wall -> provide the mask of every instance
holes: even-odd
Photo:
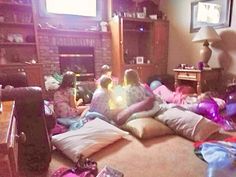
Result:
[[[173,74],[172,69],[176,67],[178,64],[183,63],[194,65],[199,61],[199,51],[202,45],[201,43],[193,43],[192,39],[196,33],[190,33],[190,27],[191,5],[192,1],[186,0],[161,0],[160,9],[167,14],[167,16],[170,22],[169,47],[168,69],[168,73]],[[236,3],[234,3],[233,8],[231,24],[231,27],[218,29],[216,30],[223,40],[212,46],[212,55],[209,63],[211,67],[224,67],[224,74],[230,75],[232,74],[236,74],[236,27],[236,21],[235,23],[236,15]]]

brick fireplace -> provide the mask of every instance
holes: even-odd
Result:
[[[76,32],[64,31],[42,30],[38,30],[38,37],[39,49],[38,47],[39,55],[39,60],[43,65],[43,74],[46,75],[54,74],[56,72],[60,73],[60,56],[59,47],[88,47],[94,49],[94,65],[95,77],[98,77],[100,74],[100,69],[103,64],[111,65],[111,40],[110,33],[94,32]]]
[[[77,74],[77,80],[92,80],[92,82],[95,78],[94,61],[94,48],[92,47],[84,47],[78,46],[80,47],[74,46],[60,46],[59,49],[59,57],[60,69],[61,73],[63,73],[67,71],[72,71]]]

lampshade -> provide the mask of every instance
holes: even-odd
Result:
[[[217,33],[214,29],[213,27],[209,26],[203,26],[205,27],[201,27],[201,28],[195,36],[192,41],[195,42],[204,42],[206,40],[209,42],[218,41],[216,40],[221,40],[220,36]]]
[[[210,42],[221,40],[220,36],[217,34],[213,27],[209,26],[203,26],[195,36],[192,41],[195,42],[203,42],[203,46],[200,51],[200,58],[204,65],[204,67],[209,67],[208,62],[211,56],[212,52],[212,50],[208,47]]]

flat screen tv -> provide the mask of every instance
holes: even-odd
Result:
[[[43,0],[45,1],[41,1],[40,5],[41,9],[41,13],[40,14],[44,16],[54,17],[57,16],[70,16],[86,18],[97,19],[99,20],[101,17],[101,2],[97,2],[100,0]]]
[[[63,14],[74,15],[87,16],[92,17],[96,17],[96,0],[46,0],[46,9],[48,13]]]

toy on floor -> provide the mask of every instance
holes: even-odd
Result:
[[[96,177],[98,173],[97,162],[91,159],[81,156],[76,164],[74,168],[62,167],[58,169],[53,173],[51,177]]]
[[[227,116],[232,117],[230,118],[236,117],[236,92],[229,94],[226,99],[226,112]]]
[[[220,115],[220,111],[219,106],[216,101],[212,98],[207,98],[198,103],[196,111],[197,113],[202,115],[215,122],[219,124],[226,130],[235,130],[235,127],[233,121],[229,118],[224,117]]]

